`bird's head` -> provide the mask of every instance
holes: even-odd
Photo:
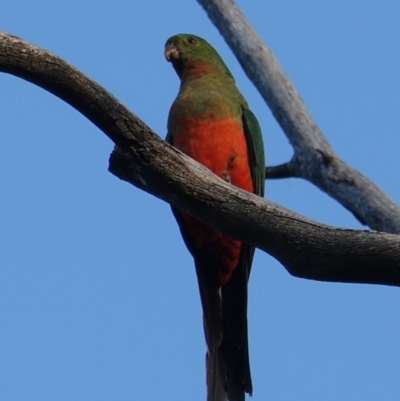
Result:
[[[227,67],[215,49],[205,40],[197,36],[190,34],[178,34],[168,39],[165,46],[164,55],[168,62],[171,62],[180,79],[186,74],[190,75],[191,74],[202,75],[208,72],[215,71],[220,71],[232,77]]]

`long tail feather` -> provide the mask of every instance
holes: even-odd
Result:
[[[248,342],[247,311],[247,288],[249,272],[249,260],[251,264],[252,253],[254,250],[249,246],[244,244],[242,250],[241,258],[237,268],[233,273],[230,279],[222,288],[223,312],[223,341],[221,345],[226,369],[227,387],[230,401],[245,401],[245,393],[252,394],[252,383],[250,369]]]
[[[221,350],[221,346],[223,339],[223,324],[222,307],[221,288],[212,283],[205,273],[208,269],[204,269],[204,265],[200,261],[196,261],[196,268],[201,299],[203,310],[203,320],[205,336],[207,345],[206,366],[207,401],[227,401],[225,367],[223,361],[223,356]]]
[[[240,264],[228,283],[221,288],[212,283],[204,273],[208,270],[197,259],[196,267],[203,310],[203,318],[205,335],[208,349],[206,357],[207,401],[245,401],[245,393],[252,393],[252,388],[249,362],[247,333],[247,272]]]
[[[208,350],[206,356],[206,371],[207,393],[207,401],[226,401],[228,398],[228,394],[226,390],[226,387],[223,362],[221,355],[221,350],[219,349],[215,351]]]

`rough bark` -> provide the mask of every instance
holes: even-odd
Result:
[[[342,161],[335,153],[306,108],[302,99],[280,66],[272,52],[258,35],[233,0],[198,0],[220,32],[238,59],[244,70],[261,94],[289,140],[294,150],[294,156],[286,165],[267,169],[267,178],[279,178],[298,177],[308,180],[335,199],[354,214],[359,221],[373,229],[393,233],[400,233],[400,207],[368,178]]]
[[[400,285],[400,236],[370,231],[338,229],[317,223],[254,195],[234,187],[215,176],[207,169],[161,140],[155,133],[104,89],[64,61],[51,53],[30,44],[14,36],[0,32],[0,71],[12,74],[38,85],[64,100],[85,116],[104,132],[119,148],[111,154],[110,169],[115,175],[195,216],[212,227],[226,234],[252,244],[274,256],[292,274],[299,277],[327,281]]]

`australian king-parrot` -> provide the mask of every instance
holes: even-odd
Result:
[[[222,179],[238,187],[260,196],[264,195],[265,166],[262,136],[259,124],[237,87],[231,73],[215,49],[205,39],[189,34],[179,34],[168,39],[165,46],[165,57],[173,66],[181,81],[179,92],[171,107],[168,120],[168,132],[166,140],[175,147],[205,166]],[[206,363],[207,401],[244,401],[246,393],[252,394],[252,383],[250,371],[247,326],[247,285],[254,252],[254,247],[228,237],[208,227],[195,218],[173,207],[172,209],[185,243],[194,259],[203,311],[203,319],[207,348]]]

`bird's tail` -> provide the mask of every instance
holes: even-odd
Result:
[[[228,341],[223,340],[222,344],[216,351],[208,350],[206,356],[207,392],[207,401],[245,401],[245,393],[252,394],[252,387],[250,373],[248,353],[247,347],[239,350],[235,345]]]
[[[203,311],[204,330],[208,349],[206,357],[207,401],[245,401],[245,393],[251,394],[252,388],[249,359],[247,333],[247,278],[239,277],[239,272],[235,271],[228,283],[221,288],[214,285],[202,273],[206,270],[196,264],[200,292]]]
[[[226,382],[225,365],[223,362],[223,358],[221,346],[223,341],[223,328],[222,305],[221,288],[211,284],[209,279],[204,274],[205,270],[196,263],[200,295],[203,309],[203,320],[205,336],[207,345],[206,366],[207,401],[226,401],[228,395]]]
[[[247,307],[247,288],[249,272],[247,265],[247,260],[242,253],[241,260],[227,283],[222,287],[223,313],[223,340],[220,348],[224,363],[228,395],[228,401],[245,401],[245,393],[252,394],[252,383],[250,369],[248,342]]]
[[[225,369],[220,349],[214,350],[208,349],[206,356],[206,372],[207,394],[207,401],[226,401],[228,397],[226,381]]]

